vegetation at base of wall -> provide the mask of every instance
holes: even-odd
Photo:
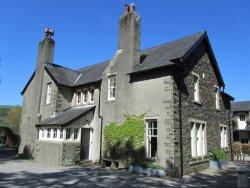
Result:
[[[112,123],[106,126],[105,127],[104,133],[105,149],[105,157],[106,157],[123,161],[126,165],[133,163],[141,163],[145,160],[144,135],[145,127],[144,118],[143,120],[144,115],[134,116],[136,115],[125,115],[125,119],[123,123],[120,125],[116,123]]]
[[[148,168],[160,170],[165,170],[165,168],[160,165],[156,164],[153,162],[147,162],[143,163],[139,166],[142,166],[144,168]]]
[[[211,160],[218,161],[224,160],[228,160],[228,158],[227,154],[225,150],[221,148],[216,148],[212,150],[211,153]]]

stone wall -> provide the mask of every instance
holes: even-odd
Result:
[[[67,142],[63,142],[62,145],[62,165],[68,166],[69,165],[74,165],[80,162],[80,143]]]
[[[216,110],[215,99],[215,93],[214,85],[218,86],[218,82],[211,64],[211,60],[205,44],[198,46],[196,51],[192,53],[186,61],[180,65],[184,68],[175,73],[174,81],[174,109],[175,147],[175,167],[178,171],[180,176],[189,173],[195,169],[197,170],[209,164],[199,163],[190,166],[191,156],[191,130],[189,120],[191,118],[207,122],[206,132],[207,130],[207,150],[208,152],[215,147],[220,147],[220,124],[229,125],[228,111],[226,109],[226,102],[220,95],[220,104],[221,110]],[[192,71],[200,76],[200,103],[194,103],[194,76],[192,75]]]
[[[37,140],[36,143],[34,154],[34,160],[42,164],[57,166],[62,164],[63,145],[62,142],[43,141]]]

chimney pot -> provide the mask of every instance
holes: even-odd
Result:
[[[52,38],[50,37],[54,36],[54,30],[51,29],[47,27],[45,30],[45,37],[48,38]]]

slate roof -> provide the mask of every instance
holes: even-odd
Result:
[[[176,64],[172,61],[176,59],[184,60],[200,43],[203,39],[207,39],[208,45],[211,48],[206,32],[202,32],[162,45],[146,49],[141,51],[141,60],[140,65],[135,66],[130,74],[133,74],[149,70],[175,65]],[[108,64],[111,60],[107,60],[107,61],[87,67],[82,68],[78,70],[73,70],[54,64],[46,64],[46,70],[57,83],[68,86],[72,87],[100,81],[102,78],[102,74]],[[214,59],[215,63],[213,63],[215,72],[221,85],[224,86],[224,82],[223,80],[216,61],[214,56],[211,49],[210,50]],[[21,93],[22,94],[24,93],[30,81],[26,85],[24,89]]]
[[[231,108],[233,112],[242,111],[250,111],[250,101],[240,101],[238,102],[231,102]]]
[[[55,115],[55,116],[44,120],[37,124],[36,126],[50,126],[55,125],[66,126],[75,120],[79,118],[83,115],[94,109],[96,107],[93,105],[89,106],[73,107],[68,109]]]
[[[141,58],[142,60],[139,65],[134,67],[132,73],[142,72],[143,71],[161,67],[163,67],[171,65],[175,65],[175,64],[172,60],[183,57],[188,51],[190,49],[206,34],[205,32],[201,32],[196,34],[174,41],[158,46],[146,49],[141,52],[142,56],[146,57],[145,58]]]

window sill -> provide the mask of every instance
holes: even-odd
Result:
[[[199,101],[195,101],[194,99],[193,103],[199,105],[201,105],[201,102]]]
[[[45,103],[42,105],[47,106],[51,104],[52,103]]]
[[[107,99],[109,100],[105,101],[106,103],[111,102],[116,102],[116,99]]]

